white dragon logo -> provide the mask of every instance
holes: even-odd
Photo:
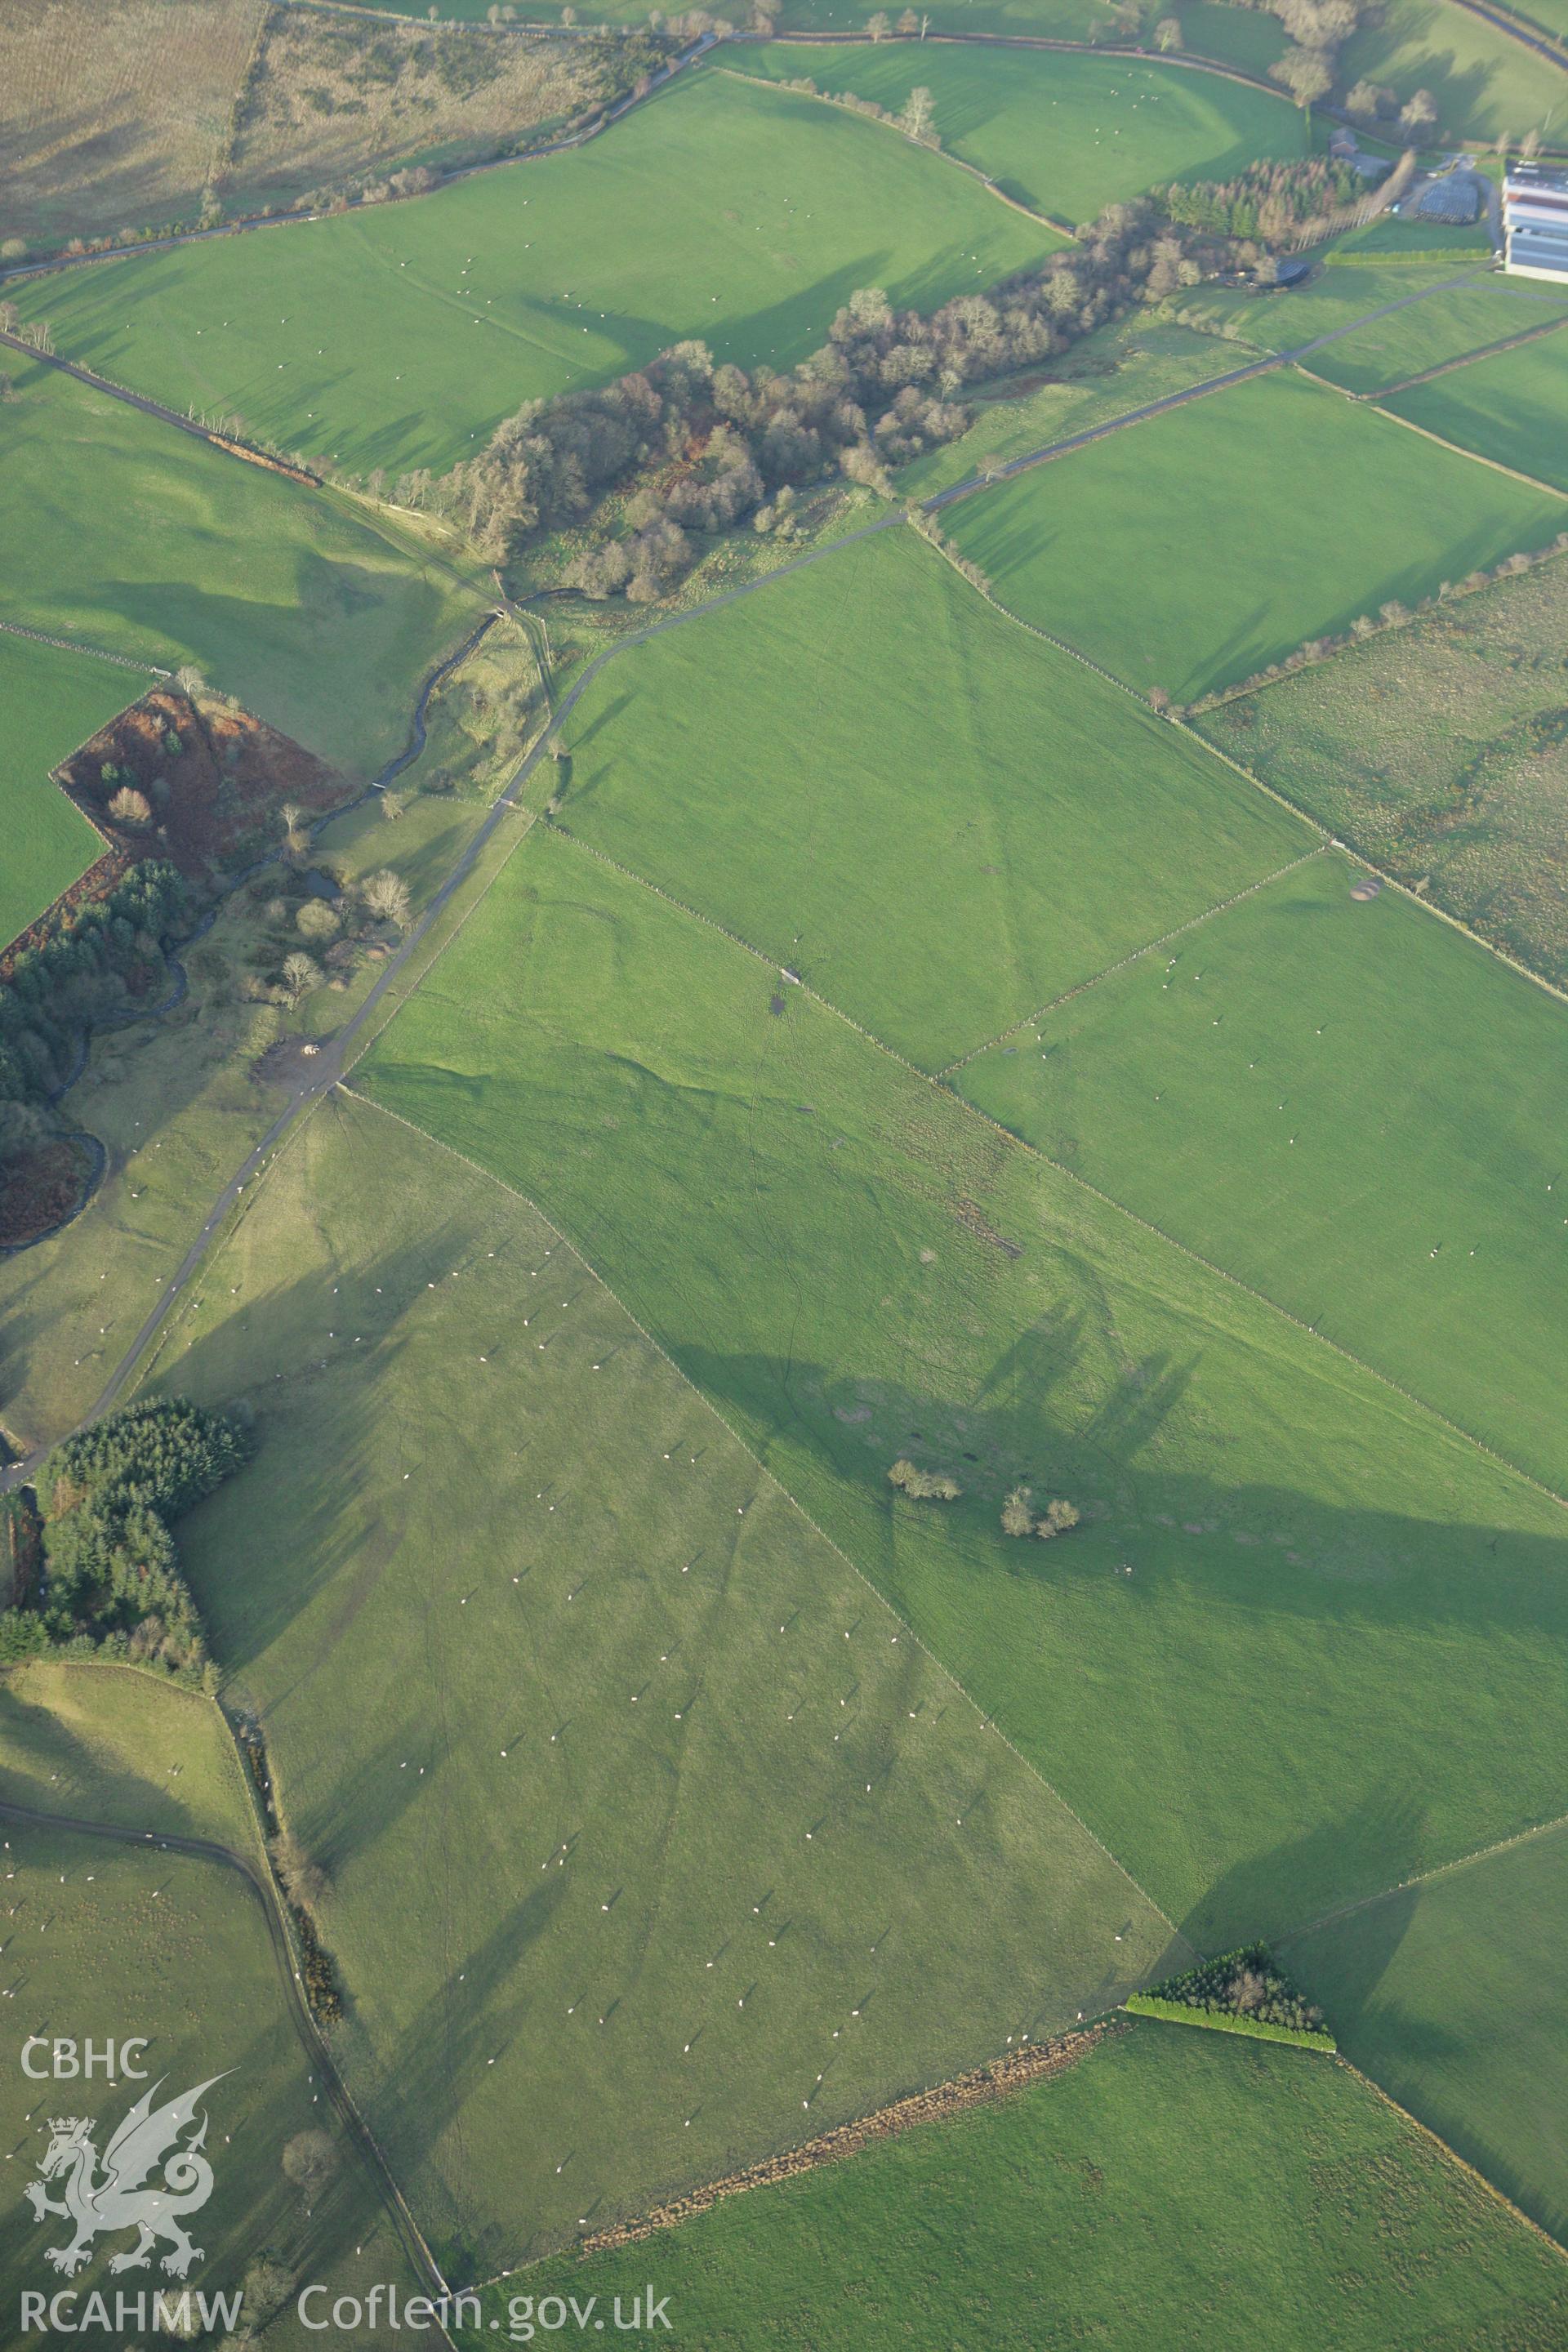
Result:
[[[172,2247],[160,2264],[164,2272],[181,2279],[203,2255],[181,2224],[205,2203],[215,2184],[212,2166],[201,2153],[208,2126],[204,2114],[190,2141],[180,2146],[179,2133],[197,2119],[198,2103],[220,2074],[153,2111],[152,2102],[162,2082],[153,2084],[117,2126],[103,2153],[101,2177],[91,2117],[51,2117],[49,2142],[37,2168],[41,2178],[25,2189],[37,2221],[55,2214],[74,2222],[75,2235],[68,2244],[45,2249],[45,2259],[68,2277],[89,2261],[98,2234],[135,2228],[139,2234],[136,2245],[111,2257],[110,2270],[116,2273],[147,2266],[155,2243],[165,2239]],[[42,2184],[63,2177],[63,2200],[51,2200]],[[149,2176],[162,2162],[163,2182],[147,2186]]]

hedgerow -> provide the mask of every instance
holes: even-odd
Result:
[[[1325,2031],[1298,2029],[1264,2023],[1253,2018],[1194,2009],[1189,2005],[1147,1994],[1132,1994],[1123,2006],[1131,2012],[1298,2046],[1331,2051],[1338,2049],[1332,2036]]]

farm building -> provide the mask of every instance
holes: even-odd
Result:
[[[1475,173],[1459,170],[1449,173],[1433,182],[1418,197],[1413,208],[1418,217],[1449,226],[1470,226],[1480,218],[1483,201],[1482,184]]]
[[[1506,245],[1505,268],[1509,272],[1568,283],[1568,173],[1526,161],[1515,164],[1506,178],[1504,194]]]

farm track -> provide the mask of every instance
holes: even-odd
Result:
[[[762,43],[827,47],[870,46],[863,33],[786,31],[764,35],[747,32],[705,33],[662,70],[641,95],[628,95],[593,129],[510,155],[458,167],[425,194],[433,196],[459,181],[573,151],[600,137],[635,108],[657,100],[679,73],[716,48]],[[1040,36],[939,32],[921,37],[931,45],[1005,48],[1049,53],[1116,58],[1219,77],[1279,97],[1279,84],[1232,63],[1191,53],[1153,52],[1129,45],[1077,43]],[[319,221],[330,215],[312,212],[283,215],[244,215],[212,227],[188,229],[96,253],[59,255],[0,269],[0,286],[51,277],[71,270],[207,241]],[[1452,1],[1568,71],[1568,49],[1556,47],[1473,0]],[[1010,198],[977,167],[962,164],[1005,203],[1036,219],[1055,223]],[[286,0],[286,4],[330,15],[343,13],[344,0]],[[405,26],[416,20],[400,12],[349,7],[349,13]],[[495,29],[514,34],[563,36],[561,26],[518,24]],[[574,38],[596,28],[616,35],[626,27],[570,27]],[[1317,110],[1338,120],[1348,120],[1338,107]],[[1542,147],[1543,155],[1560,152]]]
[[[485,849],[504,821],[519,812],[521,793],[546,751],[550,733],[571,711],[606,665],[619,653],[738,601],[848,546],[903,524],[904,516],[892,512],[803,554],[759,578],[731,588],[616,640],[595,656],[557,704],[551,700],[546,684],[549,721],[489,809],[480,825],[451,867],[424,911],[387,962],[363,1001],[335,1037],[323,1045],[316,1070],[296,1086],[274,1121],[224,1188],[201,1229],[121,1358],[87,1418],[89,1424],[108,1411],[131,1380],[165,1323],[183,1289],[200,1265],[247,1182],[262,1172],[282,1136],[333,1087],[342,1083],[357,1055],[369,1045],[369,1024],[460,889],[473,874]],[[261,1903],[272,1948],[284,1985],[295,2030],[309,2060],[319,2068],[334,2108],[375,2183],[380,2199],[422,2277],[434,2282],[437,2294],[445,2293],[445,2284],[393,2173],[340,2075],[306,2004],[293,1968],[293,1949],[280,1900],[270,1880],[237,1851],[213,1842],[170,1833],[139,1832],[131,1829],[46,1813],[0,1801],[0,1819],[20,1825],[108,1838],[124,1845],[153,1844],[156,1848],[234,1869],[247,1880]],[[931,514],[1005,479],[1230,385],[1301,361],[1341,337],[1436,293],[1447,291],[1482,273],[1468,269],[1460,276],[1391,301],[1367,316],[1331,330],[1302,344],[1251,361],[1010,461],[989,478],[977,478],[952,486],[922,502],[923,510]],[[242,456],[206,429],[153,401],[92,375],[90,372],[52,354],[39,354],[10,335],[0,335],[0,341],[56,366],[102,393],[205,441]],[[424,740],[424,713],[435,686],[461,660],[491,624],[491,617],[426,679],[412,718],[408,745],[370,789],[377,789],[416,757]],[[1542,1492],[1552,1492],[1418,1399],[1409,1401]],[[8,1466],[0,1475],[0,1493],[27,1482],[45,1448]],[[753,2184],[752,2176],[740,2176],[699,2194],[709,2201]],[[778,2166],[788,2171],[805,2168],[787,2156],[756,2169],[756,2179],[773,2178]],[[1474,0],[1456,0],[1502,29],[1510,29]],[[1391,1887],[1345,1908],[1362,1908],[1399,1890]],[[1467,1856],[1439,1866],[1431,1875],[1463,1867],[1475,1857]],[[864,2133],[875,2130],[881,2119],[874,2116],[848,2130]],[[1008,46],[1058,47],[1075,46],[1020,39]],[[684,2217],[684,2211],[650,2221],[651,2226],[666,2226]],[[1249,1293],[1295,1323],[1298,1319],[1257,1292]],[[1542,1832],[1532,1827],[1500,1843],[1506,1845]],[[76,650],[98,651],[64,639],[43,639]],[[826,2148],[805,2160],[816,2163],[840,2150]],[[1104,1194],[1096,1195],[1131,1216],[1135,1214]],[[1527,43],[1563,63],[1543,43]],[[526,812],[523,832],[532,827],[534,814]],[[1227,1283],[1237,1280],[1222,1268],[1214,1268]],[[105,657],[136,668],[122,656],[109,655]],[[1171,1243],[1186,1256],[1197,1256],[1179,1243]],[[1331,1341],[1322,1341],[1337,1354],[1347,1355]],[[1384,1382],[1402,1395],[1409,1395],[1394,1381]],[[41,634],[19,628],[16,633],[30,636]],[[1453,2154],[1441,2140],[1436,2141],[1447,2156]],[[1382,1381],[1386,1376],[1364,1367]]]
[[[949,1097],[968,1115],[992,1129],[995,1135],[1055,1172],[1178,1254],[1286,1321],[1294,1328],[1397,1396],[1558,1507],[1568,1511],[1568,1496],[1509,1457],[1464,1424],[1454,1420],[1439,1407],[1329,1335],[1265,1291],[1179,1238],[1036,1144],[1022,1136],[948,1085],[945,1073],[932,1074],[919,1067],[899,1051],[802,980],[795,983],[826,1013],[855,1032],[878,1052],[928,1087]],[[562,828],[558,836],[624,875],[629,880],[671,905],[685,918],[717,931],[760,961],[777,970],[776,961],[742,936],[676,898],[656,883]],[[1290,871],[1339,845],[1324,842],[1281,871]],[[589,1263],[581,1244],[563,1234],[585,1263]],[[1146,947],[1126,961],[1132,961],[1151,950]],[[1266,877],[1258,888],[1279,877]],[[543,1215],[537,1202],[530,1201],[529,1205]],[[1253,894],[1250,889],[1237,895],[1243,898]],[[1197,919],[1200,922],[1210,919],[1206,914]],[[1355,863],[1365,866],[1365,862],[1357,857]],[[1223,911],[1215,908],[1208,914]]]
[[[1408,377],[1373,392],[1352,393],[1350,396],[1359,402],[1377,404],[1435,380],[1559,331],[1568,321],[1568,318],[1561,318],[1532,326],[1497,341],[1438,362]]]
[[[0,1820],[16,1826],[89,1836],[141,1850],[169,1853],[227,1868],[241,1877],[257,1897],[266,1920],[269,1943],[295,2032],[312,2068],[319,2068],[331,2104],[376,2187],[377,2194],[417,2273],[439,2298],[447,2295],[448,2289],[385,2159],[342,2080],[306,2001],[294,1964],[294,1948],[276,1887],[241,1852],[216,1842],[165,1832],[138,1831],[126,1825],[101,1823],[0,1801]]]
[[[297,1081],[275,1119],[223,1189],[196,1235],[123,1354],[81,1425],[89,1425],[112,1407],[163,1327],[180,1292],[201,1264],[214,1237],[289,1128],[345,1075],[354,1056],[350,1051],[476,865],[499,826],[517,810],[519,794],[546,751],[549,736],[574,708],[603,668],[621,652],[720,610],[882,531],[905,526],[904,514],[894,511],[809,551],[753,580],[735,586],[618,639],[593,658],[554,709],[550,725],[531,745],[420,917],[387,962],[361,1005],[317,1056],[309,1074]],[[1268,355],[1189,386],[1014,460],[991,478],[961,482],[924,501],[922,510],[933,513],[1010,477],[1245,380],[1283,366],[1377,319],[1468,281],[1476,271],[1403,297],[1299,347]],[[42,1446],[0,1471],[0,1494],[27,1483],[47,1448]],[[157,415],[172,414],[95,378],[100,389]]]

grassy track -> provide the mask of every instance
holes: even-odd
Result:
[[[1544,300],[1522,298],[1515,282],[1487,278],[1411,305],[1346,336],[1310,356],[1306,364],[1314,372],[1352,392],[1370,394],[1542,325],[1568,312],[1568,298],[1553,298],[1550,287],[1538,289]],[[1323,272],[1324,280],[1372,277],[1393,280],[1396,271],[1376,272],[1346,267]],[[1511,363],[1530,357],[1528,351],[1506,354]],[[1407,277],[1408,265],[1396,273]]]
[[[255,1818],[230,1736],[211,1701],[131,1667],[51,1660],[7,1668],[0,1677],[0,1801],[94,1822],[208,1839],[260,1859]]]
[[[547,2264],[493,2291],[486,2309],[504,2321],[508,2298],[521,2292],[629,2300],[652,2279],[689,2340],[761,2351],[808,2342],[824,2352],[889,2352],[910,2344],[1053,2344],[1085,2334],[1110,2352],[1243,2352],[1262,2340],[1284,2352],[1381,2352],[1444,2339],[1477,2347],[1495,2339],[1539,2352],[1559,2341],[1568,2305],[1562,2263],[1340,2066],[1292,2053],[1252,2049],[1223,2037],[1143,2021],[1055,2081],[728,2203],[673,2233],[577,2264]]]
[[[686,336],[700,336],[718,358],[787,366],[815,350],[851,290],[874,284],[922,310],[997,280],[1058,242],[921,150],[792,95],[709,72],[690,78],[584,149],[531,166],[483,173],[426,199],[132,260],[41,283],[26,306],[50,319],[60,352],[172,404],[242,414],[251,432],[355,468],[451,464],[526,401],[618,376]]]
[[[934,101],[933,124],[946,150],[993,177],[1010,194],[1056,217],[1076,223],[1093,220],[1107,204],[1176,179],[1227,179],[1261,157],[1299,157],[1310,144],[1303,116],[1289,99],[1216,77],[1126,59],[900,41],[817,54],[786,43],[742,50],[740,68],[784,81],[808,74],[825,92],[849,92],[899,113],[917,84],[929,88]]]
[[[1226,371],[1240,358],[1208,335],[1137,316],[1095,331],[1056,364],[1046,380],[1028,379],[1034,389],[979,405],[973,425],[962,439],[919,458],[899,473],[900,488],[923,498],[972,476],[984,456],[1007,461]]]
[[[1260,1289],[1558,1489],[1568,1492],[1568,1455],[1557,1403],[1568,1369],[1568,1180],[1560,1158],[1568,1093],[1568,1024],[1561,1006],[1395,895],[1361,905],[1348,896],[1356,871],[1333,856],[1316,861],[1047,1015],[1009,1060],[994,1050],[961,1074],[965,1095],[1143,1215]]]
[[[5,846],[0,871],[0,947],[28,925],[91,864],[104,845],[93,828],[49,778],[49,771],[98,730],[150,680],[87,656],[65,652],[0,632],[0,705],[6,712],[4,750],[0,757],[0,818]]]
[[[404,743],[418,681],[483,610],[478,596],[436,562],[409,556],[331,499],[222,454],[34,362],[17,373],[15,398],[0,406],[0,522],[8,546],[0,615],[59,635],[81,634],[112,650],[173,668],[188,660],[255,712],[350,772],[372,772]]]
[[[1558,1829],[1352,1914],[1288,1942],[1289,1964],[1331,2010],[1342,2048],[1415,2114],[1559,2239],[1568,2236],[1568,2152],[1563,2131],[1563,2097],[1568,2088],[1564,1923],[1568,1918],[1568,1831]]]
[[[1395,414],[1477,454],[1568,489],[1568,438],[1564,433],[1564,417],[1568,413],[1568,337],[1552,334],[1526,347],[1494,356],[1397,395],[1387,404]]]
[[[251,1003],[242,991],[255,967],[268,884],[262,876],[262,906],[245,893],[226,902],[214,927],[185,956],[190,992],[170,1018],[101,1033],[93,1042],[86,1071],[65,1099],[69,1117],[108,1146],[109,1168],[84,1216],[63,1232],[0,1264],[0,1424],[18,1453],[58,1440],[88,1413],[163,1286],[171,1278],[216,1198],[284,1105],[281,1090],[253,1076],[255,1065],[281,1034],[299,1029],[329,1034],[353,1012],[379,969],[367,964],[348,992],[318,989],[291,1017],[279,1004]],[[338,818],[317,837],[317,849],[349,883],[390,863],[408,886],[416,912],[426,905],[480,822],[483,803],[458,791],[421,793],[391,828],[374,800]],[[461,893],[427,944],[431,952],[468,902]],[[489,856],[502,857],[514,836],[504,827]],[[448,737],[445,725],[432,727],[433,748]]]
[[[1003,604],[1064,637],[1140,688],[1160,686],[1180,702],[1235,682],[1392,598],[1408,603],[1512,551],[1544,544],[1568,521],[1562,501],[1470,467],[1291,373],[1246,383],[977,496],[952,511],[950,535],[989,575]]]
[[[1311,354],[1306,364],[1318,374],[1330,375],[1343,347],[1364,342],[1397,347],[1415,337],[1441,336],[1441,321],[1478,292],[1500,305],[1510,327],[1522,327],[1551,314],[1522,303],[1481,274],[1480,261],[1465,252],[1408,260],[1355,248],[1353,259],[1325,260],[1303,287],[1260,295],[1254,289],[1202,286],[1176,305],[1184,314],[1262,352],[1296,349],[1321,335],[1350,327],[1384,307],[1419,294],[1423,298],[1373,325]],[[1373,389],[1413,370],[1398,369],[1377,376]],[[1468,282],[1447,294],[1433,290],[1461,278]],[[1221,345],[1215,352],[1216,368],[1226,356]]]
[[[574,846],[534,834],[362,1067],[375,1094],[533,1192],[1158,1900],[1207,1948],[1402,1874],[1415,1855],[1453,1854],[1552,1808],[1561,1791],[1562,1512],[1268,1310],[1195,1267],[887,1059],[795,990],[773,1015],[769,976],[739,950]],[[1087,1527],[1050,1549],[1000,1536],[1000,1497],[1018,1475],[1080,1505]],[[954,1471],[967,1493],[951,1508],[893,1504],[884,1472],[901,1449]]]
[[[220,1864],[67,1832],[6,1824],[7,1901],[16,1905],[3,1965],[5,1985],[16,1990],[16,2041],[42,2018],[49,2033],[96,2042],[144,2034],[151,2083],[29,2080],[14,2061],[0,2082],[0,2139],[15,2160],[0,2229],[0,2291],[15,2314],[22,2289],[52,2293],[64,2284],[43,2262],[43,2249],[68,2243],[72,2227],[58,2215],[37,2224],[20,2193],[46,2147],[50,2116],[84,2113],[96,2119],[98,2152],[140,2092],[163,2080],[159,2104],[218,2075],[203,2101],[215,2186],[191,2232],[206,2255],[189,2281],[193,2290],[236,2292],[254,2259],[269,2249],[293,2276],[331,2282],[335,2291],[363,2291],[370,2279],[398,2279],[401,2294],[413,2289],[396,2242],[382,2223],[352,2154],[338,2141],[336,2170],[311,2210],[281,2171],[282,2150],[299,2133],[328,2128],[331,2111],[316,2096],[285,2002],[260,1905],[251,1887]],[[105,2292],[111,2319],[116,2291],[178,2290],[158,2266],[113,2278],[109,2261],[134,2242],[119,2231],[98,2238],[92,2261],[74,2279],[83,2343],[110,2339],[91,2325],[87,2295]],[[268,2333],[290,2348],[314,2341],[289,2315]]]
[[[156,1369],[161,1384],[213,1398],[248,1394],[261,1417],[258,1464],[182,1526],[182,1550],[233,1681],[260,1708],[289,1816],[334,1880],[323,1921],[355,2000],[346,2064],[391,2162],[448,2260],[468,2275],[563,2242],[588,2212],[601,2221],[983,2059],[1020,2032],[1052,2031],[1159,1963],[1169,1937],[1148,1905],[784,1498],[538,1217],[489,1180],[367,1106],[332,1096],[278,1164]]]
[[[868,541],[742,605],[642,647],[607,669],[568,722],[574,766],[563,814],[573,830],[771,953],[923,1066],[938,1067],[1116,959],[1312,848],[1315,835],[1070,657],[1029,640],[910,532]]]
[[[1560,986],[1568,987],[1568,724],[1563,719],[1561,652],[1568,624],[1568,565],[1554,562],[1459,600],[1341,656],[1214,709],[1201,722],[1205,735],[1367,856]]]

